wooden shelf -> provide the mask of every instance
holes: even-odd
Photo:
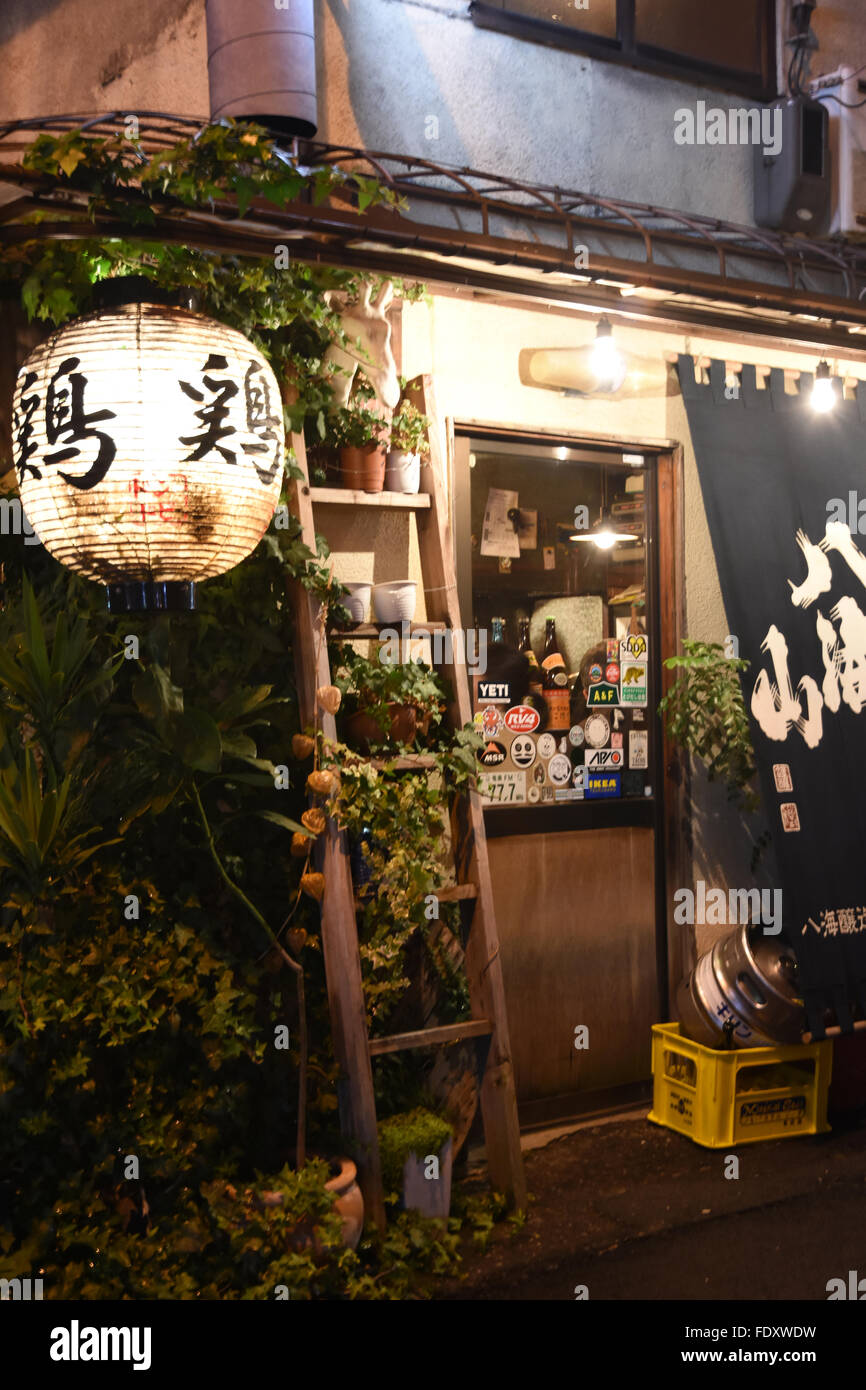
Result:
[[[447,625],[444,621],[414,622],[383,622],[360,624],[353,628],[328,631],[328,640],[350,641],[372,639],[378,639],[382,631],[399,630],[401,637],[416,632],[446,631]]]
[[[412,510],[429,509],[431,505],[430,495],[426,493],[412,494],[386,491],[374,493],[342,488],[310,487],[310,494],[312,502],[317,505],[337,505],[379,507],[385,509],[403,509]]]

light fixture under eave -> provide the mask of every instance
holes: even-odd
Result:
[[[602,317],[597,325],[596,338],[592,348],[592,366],[596,376],[596,391],[616,392],[623,383],[626,373],[626,363],[616,346],[610,322],[606,317]]]
[[[639,538],[636,533],[627,530],[616,524],[606,512],[602,512],[597,522],[588,531],[576,532],[569,536],[570,541],[590,542],[603,551],[610,549],[615,545],[622,542],[637,542]]]
[[[811,405],[816,412],[826,413],[833,409],[836,403],[836,395],[829,365],[826,360],[822,360],[817,366],[811,396]]]
[[[279,498],[284,472],[284,428],[279,387],[269,364],[242,334],[201,314],[162,303],[158,291],[119,279],[105,283],[113,297],[106,307],[63,326],[30,354],[18,375],[13,409],[16,468],[22,505],[38,537],[55,559],[77,573],[107,586],[109,609],[119,611],[195,607],[195,583],[230,570],[252,551],[267,529]]]

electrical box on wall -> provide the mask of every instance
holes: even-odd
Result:
[[[866,93],[856,75],[850,68],[841,68],[835,73],[816,79],[812,84],[813,95],[825,106],[828,115],[832,184],[832,216],[828,231],[848,238],[866,239],[866,105],[857,105],[866,101]]]
[[[816,236],[824,235],[829,229],[832,207],[828,115],[826,108],[819,102],[797,98],[773,107],[777,153],[765,154],[763,144],[754,145],[754,202],[755,220],[758,225]]]

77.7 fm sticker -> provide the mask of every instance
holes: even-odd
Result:
[[[517,804],[526,802],[526,772],[499,771],[482,773],[478,778],[478,790],[484,804]]]

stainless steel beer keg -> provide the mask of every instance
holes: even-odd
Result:
[[[711,1048],[752,1047],[799,1042],[806,1027],[804,1004],[798,992],[798,969],[795,951],[786,943],[763,933],[760,927],[744,924],[718,942],[699,959],[690,976],[680,984],[677,994],[677,1006],[682,1034]]]

